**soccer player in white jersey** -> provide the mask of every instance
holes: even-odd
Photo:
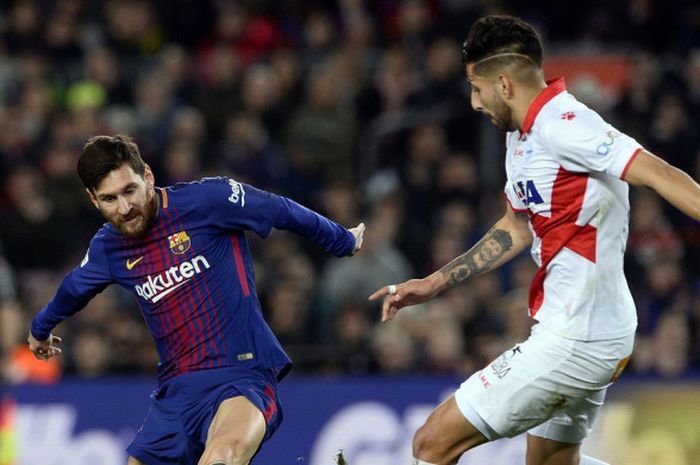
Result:
[[[618,131],[567,92],[563,78],[544,81],[541,37],[524,21],[508,16],[490,16],[479,19],[472,27],[463,48],[463,60],[471,91],[471,107],[487,115],[495,125],[506,131],[506,214],[469,250],[429,276],[383,287],[370,296],[371,300],[383,298],[382,321],[389,321],[401,308],[428,301],[447,288],[499,267],[529,246],[539,269],[534,276],[529,297],[529,313],[537,322],[529,337],[468,378],[450,398],[436,408],[417,432],[413,442],[413,465],[455,464],[465,451],[488,441],[527,432],[527,465],[600,465],[605,463],[580,454],[580,447],[604,401],[606,389],[621,373],[632,351],[637,313],[622,269],[628,231],[628,184],[651,187],[670,203],[700,221],[700,186],[686,174],[643,149],[636,141]]]

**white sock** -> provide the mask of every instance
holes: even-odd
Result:
[[[581,455],[579,465],[611,465],[606,462],[584,455]]]
[[[414,458],[412,460],[412,465],[435,465],[437,464],[433,464]]]

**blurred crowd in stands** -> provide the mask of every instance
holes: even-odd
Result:
[[[50,382],[68,374],[89,378],[111,374],[154,374],[157,357],[132,295],[112,285],[54,333],[64,337],[64,355],[50,364],[34,361],[24,344],[31,317],[50,299],[64,274],[81,262],[90,238],[103,221],[86,196],[75,174],[76,158],[85,139],[96,134],[132,134],[161,186],[211,175],[225,175],[292,198],[349,227],[365,220],[368,228],[363,251],[353,258],[334,259],[294,236],[277,231],[264,241],[250,234],[261,301],[270,325],[296,363],[295,374],[444,374],[464,377],[528,334],[527,293],[535,266],[526,253],[499,271],[450,290],[427,305],[406,309],[391,324],[379,324],[379,306],[366,299],[378,287],[432,272],[469,248],[503,212],[503,135],[471,109],[460,59],[461,42],[475,18],[488,13],[514,13],[535,24],[543,34],[547,56],[612,54],[630,65],[625,85],[607,99],[589,99],[605,117],[654,152],[700,179],[700,3],[677,0],[578,1],[574,15],[570,3],[558,1],[456,0],[266,0],[110,0],[14,0],[0,5],[0,364],[4,382]],[[626,270],[639,312],[638,341],[629,371],[671,378],[700,371],[700,225],[667,206],[654,192],[634,188]]]

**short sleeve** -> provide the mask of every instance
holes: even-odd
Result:
[[[281,202],[280,198],[276,195],[226,177],[206,178],[200,182],[198,196],[201,202],[200,207],[214,225],[226,230],[251,230],[263,238],[268,236],[279,213]]]
[[[504,189],[504,193],[507,201],[513,211],[517,213],[524,212],[528,211],[527,207],[520,198],[519,198],[513,185],[511,182],[507,181]]]
[[[636,140],[619,131],[604,121],[597,113],[590,111],[570,112],[573,117],[554,119],[548,127],[545,135],[551,151],[565,169],[575,172],[593,172],[604,173],[618,178],[622,178],[629,164],[642,147]]]

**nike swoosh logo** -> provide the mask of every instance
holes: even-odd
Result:
[[[144,258],[144,256],[142,256],[132,262],[128,259],[127,259],[126,263],[126,267],[129,271],[130,270]]]

